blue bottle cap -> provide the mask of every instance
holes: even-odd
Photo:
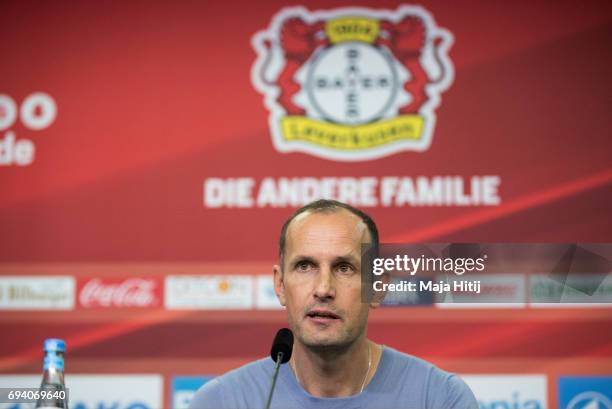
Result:
[[[59,339],[55,339],[51,338],[52,339],[46,339],[44,342],[44,351],[48,351],[65,352],[66,350],[65,343],[63,340]]]

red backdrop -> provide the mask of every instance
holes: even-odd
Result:
[[[78,279],[153,277],[161,283],[168,274],[262,274],[271,272],[280,226],[293,207],[209,208],[203,200],[206,179],[252,177],[256,193],[263,178],[324,177],[415,177],[499,175],[497,206],[375,206],[365,209],[377,220],[382,241],[579,242],[612,242],[612,175],[610,130],[611,2],[423,2],[423,6],[455,39],[447,55],[455,69],[452,83],[442,94],[430,146],[426,151],[401,151],[373,160],[336,161],[301,152],[282,153],[273,144],[263,95],[253,85],[250,74],[257,55],[250,42],[257,31],[267,30],[274,15],[290,4],[280,1],[254,2],[72,2],[3,1],[0,7],[0,93],[12,100],[19,111],[32,93],[48,93],[58,109],[54,120],[45,129],[31,130],[20,116],[0,132],[6,152],[9,132],[18,140],[28,139],[36,150],[30,165],[0,165],[0,273],[7,276],[72,275]],[[42,338],[52,335],[67,339],[71,370],[81,373],[152,372],[165,374],[216,374],[266,353],[274,330],[285,322],[282,311],[165,310],[160,289],[150,308],[81,308],[76,294],[74,311],[0,311],[0,373],[38,373]],[[612,328],[608,309],[442,310],[432,307],[404,308],[375,311],[369,329],[372,339],[433,361],[449,370],[464,373],[543,373],[551,375],[612,372]],[[355,1],[349,5],[397,11],[398,1]],[[328,10],[347,5],[327,0],[307,2],[308,10]],[[549,401],[557,399],[552,380]],[[11,113],[0,108],[0,121]]]

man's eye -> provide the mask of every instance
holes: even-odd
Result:
[[[338,266],[338,271],[343,274],[346,274],[354,272],[354,267],[349,264],[342,264]]]
[[[296,264],[296,270],[299,271],[308,271],[312,266],[311,262],[303,261]]]

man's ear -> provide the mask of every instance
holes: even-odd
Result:
[[[282,271],[278,265],[273,265],[274,281],[274,289],[279,301],[282,306],[286,306],[285,290],[284,283],[284,277]]]
[[[372,300],[370,303],[370,308],[378,308],[383,301],[386,295],[387,291],[374,291],[373,294]],[[391,279],[389,274],[385,272],[380,276],[374,277],[374,281],[380,281],[384,284],[390,283]]]

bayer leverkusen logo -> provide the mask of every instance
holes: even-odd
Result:
[[[257,33],[252,39],[257,58],[252,70],[252,80],[257,89],[265,95],[265,103],[270,112],[269,123],[275,147],[281,152],[303,152],[327,159],[349,161],[376,159],[402,151],[425,151],[430,145],[436,121],[435,110],[440,103],[440,95],[453,81],[453,67],[447,54],[453,40],[451,33],[437,26],[431,14],[421,7],[403,6],[394,11],[359,8],[348,8],[311,12],[301,7],[284,9],[274,16],[268,29]]]

